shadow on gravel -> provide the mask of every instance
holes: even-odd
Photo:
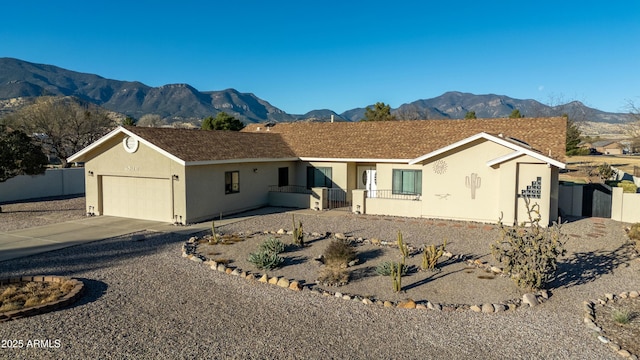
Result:
[[[113,266],[115,264],[155,253],[168,246],[173,246],[184,241],[184,236],[164,233],[145,233],[145,239],[141,241],[132,241],[133,234],[87,243],[16,259],[1,262],[2,268],[0,276],[23,276],[52,275],[76,277],[84,272]]]
[[[107,284],[101,281],[91,279],[83,278],[77,278],[84,283],[84,292],[81,298],[73,304],[65,308],[73,308],[91,303],[97,300],[103,296],[108,288]]]
[[[629,266],[628,262],[632,259],[633,251],[629,244],[624,244],[612,251],[580,252],[575,253],[570,257],[564,261],[559,263],[555,278],[549,285],[550,289],[586,284],[596,280],[603,275],[612,273],[617,268],[621,266]]]

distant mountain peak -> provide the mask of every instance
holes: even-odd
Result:
[[[37,64],[13,58],[5,57],[0,59],[0,111],[10,111],[12,103],[9,99],[36,97],[45,95],[64,96],[73,96],[113,111],[139,118],[146,114],[157,114],[169,121],[183,121],[196,122],[208,116],[213,116],[222,110],[246,122],[282,122],[302,120],[319,121],[329,121],[333,117],[334,121],[358,121],[364,117],[365,107],[351,109],[339,114],[329,109],[312,110],[302,115],[289,114],[251,93],[244,93],[232,88],[218,91],[200,91],[185,83],[168,84],[158,87],[151,87],[137,81],[122,81],[103,78],[98,75],[67,70],[53,65]],[[586,106],[578,101],[551,107],[532,100],[521,100],[502,95],[489,94],[479,95],[457,91],[448,91],[435,98],[418,100],[391,110],[398,118],[415,120],[464,118],[467,111],[475,111],[478,118],[494,118],[507,117],[516,108],[525,116],[531,117],[560,115],[566,113],[573,119],[579,121],[586,120],[613,123],[625,122],[628,118],[627,114],[606,113]]]

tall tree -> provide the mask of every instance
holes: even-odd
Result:
[[[35,134],[45,153],[52,157],[58,157],[63,167],[68,167],[66,159],[98,139],[112,129],[115,124],[114,120],[110,117],[107,111],[94,105],[82,102],[78,99],[70,97],[38,97],[34,103],[8,116],[7,121],[12,127],[23,131],[28,134]]]
[[[525,116],[520,113],[519,109],[514,109],[509,116],[509,118],[522,118]]]
[[[465,115],[465,119],[475,119],[477,118],[476,115],[475,111],[468,111]]]
[[[36,144],[27,134],[19,130],[9,130],[5,125],[0,125],[0,183],[18,175],[38,175],[44,173],[48,160],[41,147]]]
[[[122,123],[123,126],[136,126],[136,119],[130,116],[126,116]]]
[[[239,131],[243,129],[245,125],[238,119],[224,112],[219,112],[214,119],[212,116],[203,119],[201,127],[204,130],[224,130]]]
[[[396,120],[396,117],[393,115],[391,115],[391,110],[390,106],[382,102],[377,102],[373,107],[370,106],[365,109],[364,119],[363,117],[360,121],[387,121]]]
[[[569,118],[567,114],[562,115],[567,119],[566,138],[566,149],[567,155],[570,155],[578,149],[578,146],[581,141],[581,132],[578,126],[574,121]]]
[[[625,126],[624,130],[627,135],[630,139],[631,143],[631,152],[636,153],[640,152],[640,107],[636,106],[633,101],[629,100],[627,106],[628,110],[631,120]]]

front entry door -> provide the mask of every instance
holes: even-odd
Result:
[[[376,197],[377,183],[377,179],[376,168],[371,166],[358,166],[358,189],[364,189],[368,190],[368,197]]]

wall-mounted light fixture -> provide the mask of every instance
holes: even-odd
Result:
[[[92,171],[88,171],[88,176],[94,176],[94,172]]]
[[[256,173],[258,172],[258,169],[257,168],[253,168],[253,172]]]
[[[177,174],[173,174],[175,175],[172,175],[172,180],[177,180],[175,181],[179,180],[179,176]]]

